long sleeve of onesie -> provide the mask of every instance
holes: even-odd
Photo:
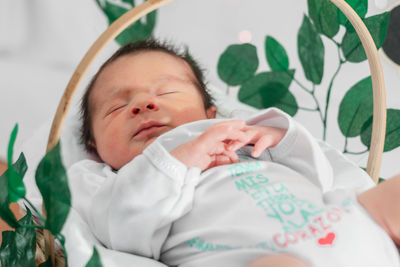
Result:
[[[169,154],[158,142],[154,142],[139,156],[135,158],[116,173],[104,164],[87,160],[76,164],[70,168],[69,173],[70,184],[73,200],[73,206],[87,222],[95,235],[105,246],[116,250],[133,253],[137,255],[158,259],[161,247],[167,236],[172,222],[190,210],[192,205],[193,192],[198,180],[200,172],[199,168],[188,168]]]

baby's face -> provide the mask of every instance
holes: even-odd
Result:
[[[194,121],[215,117],[215,107],[205,110],[201,95],[193,82],[195,77],[187,63],[180,59],[163,52],[153,51],[147,51],[136,54],[122,56],[107,66],[98,77],[90,97],[92,113],[92,126],[95,143],[94,145],[101,159],[115,169],[120,168],[142,152],[149,144],[162,134],[180,125]]]

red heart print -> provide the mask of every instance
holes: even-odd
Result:
[[[331,232],[329,232],[325,237],[318,239],[318,243],[321,245],[332,245],[334,240],[336,236],[335,237],[335,233]]]

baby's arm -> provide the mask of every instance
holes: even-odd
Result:
[[[116,173],[104,164],[88,161],[81,162],[71,167],[68,173],[73,200],[73,206],[88,224],[95,235],[106,247],[150,258],[159,259],[161,247],[165,240],[171,227],[171,223],[186,213],[191,209],[194,189],[198,181],[200,170],[196,168],[188,168],[174,158],[158,143],[154,142],[144,152],[122,168]]]

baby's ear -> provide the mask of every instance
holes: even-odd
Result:
[[[215,106],[212,106],[206,110],[206,114],[208,119],[212,119],[217,117],[216,116],[217,110]]]
[[[96,150],[97,150],[97,148],[95,142],[93,140],[89,140],[88,143],[88,145],[91,149]]]

